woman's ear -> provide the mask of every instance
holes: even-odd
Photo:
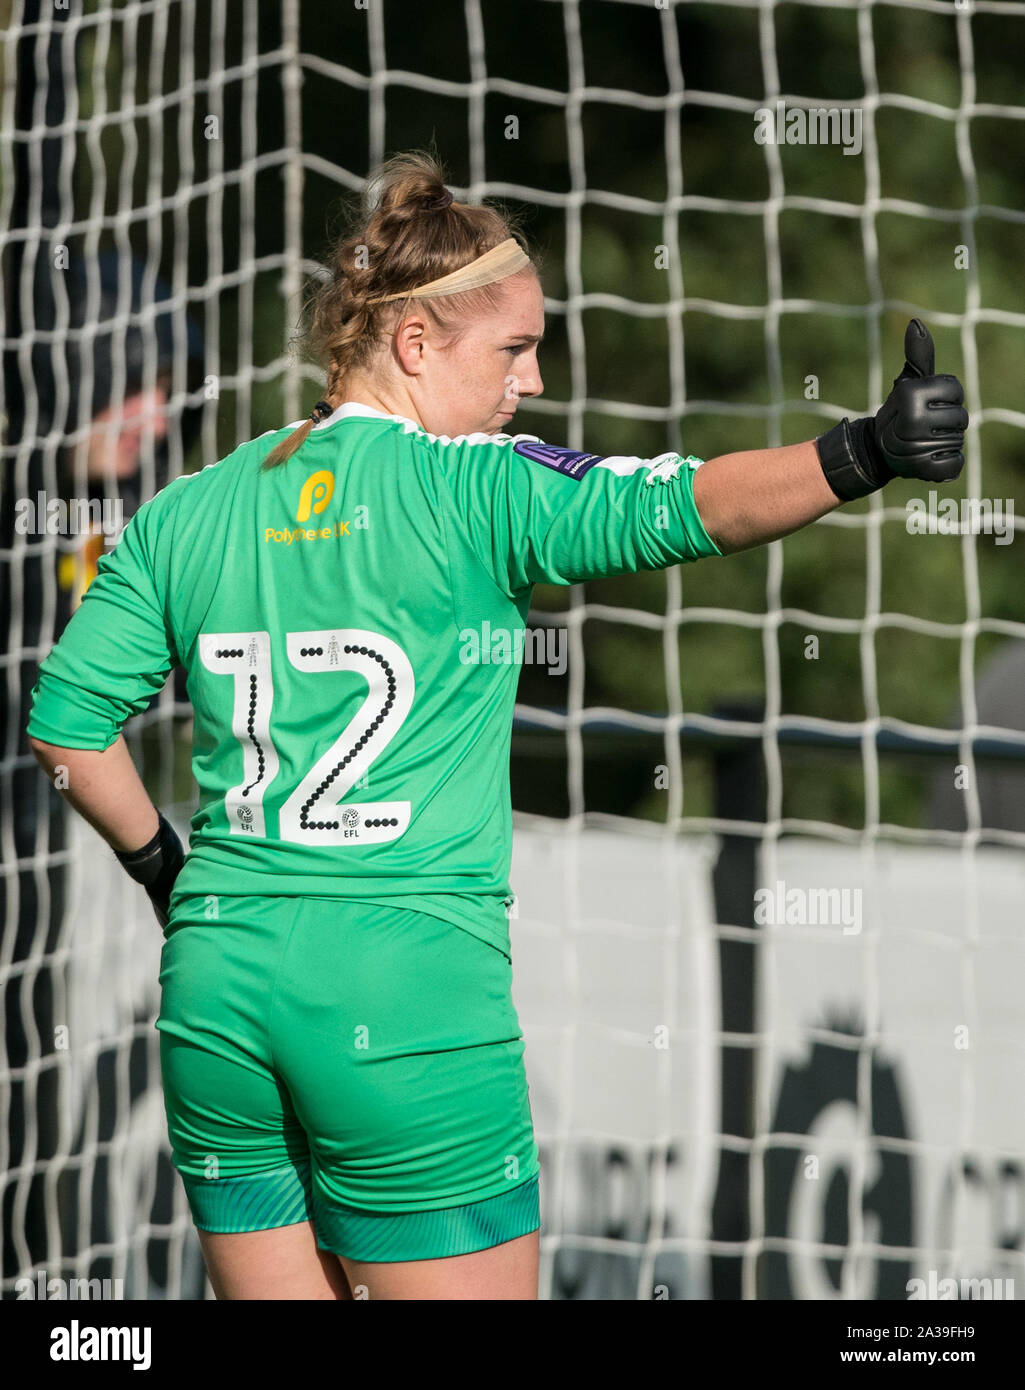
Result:
[[[424,350],[427,334],[427,325],[424,318],[414,313],[406,317],[398,327],[394,340],[394,351],[400,365],[407,374],[416,375],[422,373],[424,360]]]

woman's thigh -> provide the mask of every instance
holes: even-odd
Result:
[[[318,1249],[312,1223],[306,1222],[287,1227],[243,1234],[198,1233],[211,1284],[219,1300],[308,1300],[312,1301],[379,1300],[536,1300],[538,1284],[538,1232],[533,1232],[489,1249],[460,1256],[412,1261],[377,1263],[355,1261]]]
[[[491,1248],[458,1256],[402,1262],[378,1263],[355,1261],[340,1255],[341,1263],[356,1298],[395,1300],[536,1300],[538,1296],[538,1232],[534,1231]]]
[[[335,1256],[318,1249],[312,1223],[308,1221],[284,1227],[238,1234],[218,1234],[200,1230],[198,1234],[208,1274],[216,1297],[221,1300],[352,1300],[352,1295],[346,1277]]]

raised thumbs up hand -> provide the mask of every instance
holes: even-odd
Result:
[[[936,483],[955,479],[964,467],[963,443],[969,417],[963,405],[964,389],[955,375],[934,373],[935,347],[927,327],[917,318],[911,319],[905,333],[905,364],[885,402],[875,416],[852,421],[846,419],[815,441],[825,474],[834,492],[844,501],[860,497],[883,486],[895,476],[916,477]]]

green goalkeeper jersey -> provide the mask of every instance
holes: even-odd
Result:
[[[654,569],[721,553],[703,527],[692,497],[695,456],[609,457],[546,445],[531,435],[434,436],[406,419],[351,402],[336,409],[283,466],[264,471],[259,464],[287,431],[271,431],[196,473],[175,480],[134,514],[42,667],[34,692],[28,734],[58,745],[102,750],[114,743],[127,719],[147,707],[176,664],[184,666],[194,717],[193,769],[199,792],[188,854],[174,893],[342,897],[410,907],[453,921],[507,951],[512,826],[508,771],[512,719],[532,587]]]

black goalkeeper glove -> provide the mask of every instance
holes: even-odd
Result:
[[[184,863],[185,855],[178,836],[163,814],[158,811],[159,824],[157,833],[150,842],[137,851],[125,853],[115,851],[116,856],[131,878],[145,888],[152,902],[161,928],[166,927],[169,913],[169,898],[176,878]]]
[[[918,318],[910,320],[905,333],[905,364],[887,400],[873,418],[845,419],[815,441],[825,476],[835,494],[845,502],[879,489],[897,475],[941,483],[957,478],[964,466],[963,444],[969,416],[963,406],[964,389],[955,375],[934,375],[934,345],[928,330]]]

